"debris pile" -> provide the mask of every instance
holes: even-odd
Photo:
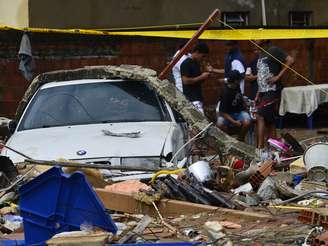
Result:
[[[32,83],[18,111],[18,116],[39,85],[52,81],[63,81],[85,78],[120,78],[134,80],[146,80],[176,110],[180,112],[189,125],[190,132],[195,132],[202,137],[198,140],[208,147],[208,151],[193,151],[200,154],[186,157],[183,162],[171,163],[164,168],[157,168],[125,166],[115,166],[108,162],[82,162],[62,159],[54,160],[36,160],[16,150],[11,150],[25,158],[25,162],[13,164],[9,158],[0,155],[0,227],[1,243],[8,245],[95,245],[139,243],[162,246],[223,245],[316,245],[327,244],[328,216],[327,186],[328,172],[327,143],[326,139],[313,139],[309,142],[300,144],[291,134],[283,134],[281,139],[268,139],[268,149],[259,152],[253,147],[235,140],[207,122],[203,116],[179,93],[169,81],[157,79],[153,71],[134,66],[108,67],[101,66],[40,75]],[[141,132],[119,133],[107,131],[102,133],[110,137],[137,139]]]

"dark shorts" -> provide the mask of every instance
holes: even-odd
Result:
[[[274,124],[276,120],[277,114],[278,101],[279,97],[279,93],[278,93],[274,91],[268,91],[270,92],[260,93],[260,100],[258,106],[257,114],[263,117],[266,122]]]

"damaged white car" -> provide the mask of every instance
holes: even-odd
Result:
[[[57,160],[61,158],[83,162],[91,163],[156,168],[165,167],[178,150],[182,149],[177,155],[176,161],[181,160],[186,156],[186,151],[183,147],[187,137],[185,124],[176,115],[166,102],[159,97],[155,90],[142,81],[116,80],[84,79],[71,81],[47,83],[39,88],[31,99],[19,120],[12,130],[12,134],[6,145],[27,155],[34,159],[45,160]],[[15,163],[23,161],[23,157],[4,147],[1,154],[8,156]]]

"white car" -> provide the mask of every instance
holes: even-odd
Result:
[[[178,122],[173,111],[146,82],[141,81],[88,79],[60,82],[51,82],[40,87],[32,97],[7,143],[8,146],[34,159],[41,160],[57,160],[61,158],[83,162],[117,165],[159,168],[163,167],[182,146],[187,138],[185,123]],[[1,154],[10,157],[14,163],[25,161],[23,157],[4,147]],[[177,156],[176,161],[183,159],[187,153],[183,149]]]

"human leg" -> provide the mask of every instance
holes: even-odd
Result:
[[[245,141],[245,137],[249,129],[251,124],[251,120],[250,116],[247,112],[243,111],[237,115],[237,119],[236,120],[240,121],[242,125],[240,131],[239,135],[238,140],[243,141]]]
[[[269,132],[267,137],[277,136],[276,135],[276,129],[275,124],[276,114],[276,110],[275,110],[277,98],[277,93],[274,91],[268,91],[270,92],[263,93],[261,94],[260,101],[260,108],[259,108],[257,113],[258,137],[258,148],[264,148],[265,138],[265,131]]]
[[[226,119],[223,118],[225,117],[219,116],[217,119],[217,127],[221,129],[223,131],[227,133],[228,131],[228,123]]]
[[[273,123],[269,122],[265,125],[267,125],[268,133],[268,138],[275,138],[277,137],[276,130],[276,125]]]
[[[257,115],[257,146],[259,149],[263,149],[264,147],[265,130],[265,124],[264,117]]]

